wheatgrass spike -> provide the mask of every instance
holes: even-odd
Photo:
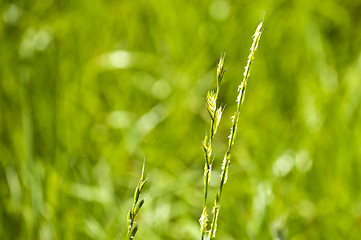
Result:
[[[143,163],[142,173],[135,191],[134,194],[134,200],[133,204],[132,209],[129,210],[127,217],[128,230],[127,235],[127,240],[134,239],[135,235],[138,230],[138,226],[135,222],[135,218],[143,205],[145,203],[145,199],[144,198],[139,201],[140,195],[146,181],[144,173],[145,165],[145,163]]]
[[[213,160],[212,157],[212,142],[215,134],[216,134],[222,114],[224,108],[218,106],[217,102],[219,93],[220,86],[225,72],[224,63],[225,54],[223,53],[221,56],[217,66],[216,79],[216,91],[208,91],[206,99],[206,104],[208,112],[211,118],[211,122],[209,132],[205,137],[202,144],[204,152],[205,159],[204,170],[204,188],[203,209],[202,214],[199,220],[201,227],[201,239],[203,240],[205,236],[207,229],[208,216],[207,211],[207,203],[208,191],[210,183],[212,167]]]
[[[213,211],[213,215],[209,237],[209,240],[213,240],[215,238],[217,226],[218,218],[220,207],[220,202],[224,185],[226,183],[228,176],[228,171],[230,163],[231,155],[231,150],[235,140],[238,124],[240,109],[243,103],[245,96],[246,88],[248,79],[250,75],[250,71],[254,58],[263,30],[263,17],[255,32],[253,36],[253,42],[250,49],[250,53],[248,57],[247,64],[243,75],[243,79],[238,89],[238,95],[236,100],[237,104],[235,113],[232,117],[232,125],[228,143],[228,147],[223,159],[220,179],[220,183],[217,195],[214,204]]]

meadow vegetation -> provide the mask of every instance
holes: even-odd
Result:
[[[134,220],[139,226],[135,239],[201,239],[199,219],[204,205],[203,171],[205,162],[202,141],[209,132],[210,113],[204,101],[209,89],[213,89],[220,53],[225,51],[227,72],[222,80],[214,115],[221,108],[222,120],[212,141],[213,168],[205,203],[210,216],[219,187],[223,155],[227,152],[230,120],[237,106],[238,89],[252,42],[251,38],[265,10],[265,30],[258,48],[239,121],[237,139],[232,148],[232,163],[228,173],[229,180],[223,190],[216,239],[358,239],[361,234],[361,80],[361,3],[355,0],[269,1],[202,0],[80,1],[0,1],[0,239],[125,239],[131,222],[130,233],[135,227]],[[144,176],[141,169],[145,158],[146,165]],[[208,230],[212,222],[209,215]]]

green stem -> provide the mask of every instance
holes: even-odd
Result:
[[[231,155],[231,150],[235,140],[238,124],[240,109],[243,103],[245,96],[246,88],[248,79],[250,75],[250,70],[254,59],[254,55],[258,46],[259,41],[262,33],[262,29],[263,19],[260,24],[259,24],[253,37],[253,41],[245,70],[241,84],[238,90],[239,93],[236,100],[237,104],[236,110],[232,118],[232,122],[231,133],[229,137],[228,147],[223,159],[221,177],[220,183],[217,195],[216,194],[216,199],[214,203],[214,209],[213,207],[214,212],[212,220],[210,233],[209,240],[214,240],[217,227],[218,218],[220,207],[220,202],[223,190],[224,184],[226,183],[228,176],[228,171],[230,163]]]
[[[201,239],[203,240],[205,236],[207,229],[207,221],[208,223],[207,214],[207,201],[210,182],[211,176],[212,166],[213,160],[211,160],[212,150],[212,144],[214,136],[216,131],[217,125],[215,118],[217,109],[217,103],[219,92],[219,88],[225,71],[223,67],[224,59],[224,55],[223,53],[218,64],[217,73],[217,80],[216,91],[214,95],[215,101],[213,106],[215,110],[211,118],[211,122],[209,130],[209,139],[206,135],[205,141],[207,142],[204,143],[206,147],[205,154],[204,177],[204,188],[203,209],[202,214],[200,219],[201,229]]]

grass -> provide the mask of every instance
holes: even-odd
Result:
[[[145,203],[145,199],[144,198],[139,201],[141,193],[142,190],[147,179],[144,178],[144,170],[145,164],[143,164],[142,172],[137,186],[134,193],[134,200],[132,208],[128,211],[127,220],[128,227],[127,236],[127,240],[134,239],[134,238],[138,230],[138,226],[135,221],[135,218],[143,205]]]
[[[201,225],[201,239],[204,239],[205,234],[207,230],[207,224],[208,220],[207,215],[207,201],[208,193],[211,177],[212,168],[214,157],[212,160],[212,142],[215,135],[221,119],[223,108],[217,106],[219,91],[222,80],[225,72],[224,65],[224,60],[225,54],[223,54],[220,59],[218,64],[217,71],[217,85],[215,91],[209,91],[206,98],[206,104],[208,112],[211,118],[211,122],[210,126],[209,135],[206,135],[203,141],[203,147],[205,160],[204,169],[204,188],[203,209],[201,217],[199,221]]]
[[[222,162],[220,181],[212,212],[213,215],[208,239],[212,240],[216,237],[216,233],[220,208],[220,203],[224,186],[228,178],[228,171],[231,160],[231,149],[234,144],[236,136],[239,119],[240,110],[245,98],[247,83],[254,58],[263,30],[263,19],[258,26],[253,37],[253,41],[245,70],[243,75],[243,79],[238,89],[237,103],[236,110],[232,118],[232,125],[229,137],[227,149]],[[205,157],[204,176],[204,187],[203,210],[200,220],[201,230],[201,239],[203,240],[207,231],[207,224],[208,220],[207,215],[207,201],[213,163],[214,157],[212,160],[212,141],[221,119],[223,108],[221,107],[217,107],[217,103],[220,86],[225,72],[224,63],[225,54],[223,54],[219,61],[217,71],[217,83],[215,91],[209,91],[206,98],[206,103],[207,109],[211,118],[211,122],[209,135],[206,135],[203,141],[203,148]]]
[[[360,1],[270,1],[259,0],[243,2],[231,0],[193,1],[179,0],[125,1],[42,1],[4,1],[0,3],[0,206],[0,239],[107,240],[127,231],[126,216],[134,201],[134,187],[145,156],[147,160],[146,171],[152,184],[145,183],[138,203],[149,186],[149,195],[134,221],[140,224],[135,239],[187,240],[200,238],[199,219],[203,210],[204,188],[203,184],[204,154],[199,140],[209,133],[210,116],[204,105],[205,89],[215,88],[216,66],[220,51],[226,52],[226,72],[219,91],[217,109],[227,104],[212,144],[213,169],[208,194],[206,239],[212,223],[212,210],[219,185],[223,157],[228,145],[230,119],[236,109],[237,87],[241,81],[242,62],[248,55],[248,46],[262,10],[267,12],[267,34],[263,34],[255,59],[238,125],[237,139],[232,149],[228,180],[222,191],[216,235],[218,239],[276,239],[280,234],[288,239],[358,239],[361,234],[361,197],[360,192],[361,160],[361,94],[361,54],[360,50],[361,30]]]
[[[238,88],[238,95],[236,100],[237,104],[235,113],[232,117],[232,125],[229,137],[227,150],[223,158],[219,188],[214,203],[212,213],[213,215],[210,230],[207,230],[208,222],[207,203],[212,171],[213,160],[215,159],[212,155],[212,142],[219,126],[224,108],[218,104],[218,98],[222,81],[226,70],[224,66],[225,58],[225,53],[221,55],[217,68],[216,75],[216,87],[215,91],[208,91],[206,99],[206,105],[211,121],[209,130],[209,134],[204,137],[203,143],[204,157],[205,161],[204,166],[204,188],[203,209],[202,214],[199,220],[201,226],[200,231],[202,240],[206,238],[206,232],[209,232],[209,240],[215,240],[218,221],[218,217],[220,209],[220,204],[223,188],[228,178],[228,171],[231,160],[231,149],[234,144],[236,136],[239,118],[240,110],[245,98],[247,83],[254,58],[263,30],[263,16],[262,21],[258,26],[253,37],[253,41],[245,70],[243,75],[243,79]],[[140,194],[146,180],[144,177],[144,164],[143,166],[142,173],[134,194],[134,201],[132,209],[128,213],[127,219],[128,225],[127,239],[133,239],[138,229],[138,225],[135,225],[135,218],[140,209],[143,205],[145,201],[144,199],[138,202]]]

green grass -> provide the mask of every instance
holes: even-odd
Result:
[[[229,137],[227,149],[223,159],[219,187],[214,204],[213,211],[214,211],[212,221],[209,240],[214,239],[216,233],[218,221],[218,217],[220,209],[220,203],[224,185],[227,181],[228,177],[228,173],[231,160],[231,149],[234,144],[236,136],[239,121],[240,109],[244,101],[245,97],[247,82],[250,75],[250,72],[254,57],[256,51],[263,31],[262,24],[263,26],[263,19],[258,26],[253,37],[253,41],[245,70],[243,75],[244,77],[238,89],[237,103],[236,110],[232,118],[232,122],[231,131]]]
[[[143,167],[140,180],[139,181],[134,193],[134,202],[132,207],[128,212],[127,218],[128,228],[127,235],[127,239],[134,239],[135,235],[138,230],[138,226],[135,221],[135,218],[139,212],[141,208],[145,202],[144,198],[139,201],[140,195],[145,183],[147,179],[144,178],[144,164]]]
[[[215,135],[218,127],[221,120],[223,109],[222,107],[217,107],[217,104],[220,86],[225,72],[224,63],[225,54],[223,54],[220,59],[218,64],[217,71],[216,91],[210,91],[207,93],[206,102],[207,109],[211,119],[211,122],[209,131],[209,135],[206,135],[203,141],[203,146],[205,162],[204,167],[204,190],[203,209],[201,217],[199,220],[201,227],[201,239],[204,239],[205,235],[207,231],[208,216],[207,209],[207,200],[209,188],[211,177],[212,167],[214,159],[212,155],[212,142]]]
[[[239,133],[233,151],[228,183],[222,192],[221,211],[218,217],[217,239],[276,239],[277,235],[283,235],[288,239],[357,239],[360,235],[360,190],[361,155],[360,56],[361,26],[359,1],[256,1],[241,2],[232,0],[192,1],[179,0],[129,1],[11,1],[3,0],[0,6],[0,239],[113,239],[127,232],[126,216],[134,201],[133,195],[145,157],[148,181],[141,193],[148,198],[135,220],[140,225],[135,239],[200,239],[199,219],[203,208],[204,188],[202,179],[204,160],[200,140],[208,133],[209,115],[203,101],[208,89],[214,88],[214,76],[220,51],[226,52],[227,71],[217,101],[227,104],[222,114],[222,121],[212,144],[212,156],[222,156],[227,149],[228,123],[236,108],[237,88],[254,31],[262,11],[266,12],[266,25],[252,70],[252,75],[247,87],[247,97],[238,123]],[[218,193],[221,162],[215,159],[209,188],[207,208],[209,214],[214,203],[211,198]]]

